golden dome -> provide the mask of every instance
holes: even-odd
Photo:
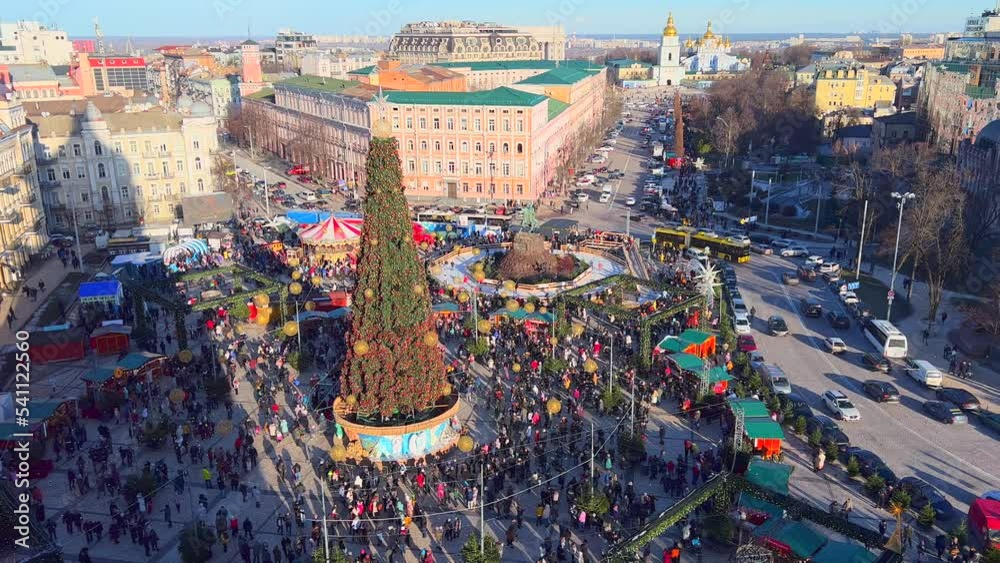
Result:
[[[715,35],[712,29],[712,23],[710,19],[708,22],[707,29],[704,35],[703,34],[703,39],[707,40],[715,38]]]
[[[695,41],[690,38],[688,38],[685,42],[684,44],[685,48],[692,49],[695,45]]]
[[[675,21],[671,11],[668,16],[667,24],[663,31],[663,35],[669,37],[674,37],[678,35],[677,30],[675,26]]]

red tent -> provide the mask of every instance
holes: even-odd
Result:
[[[110,355],[116,355],[129,350],[130,344],[131,327],[122,325],[110,325],[96,328],[90,335],[90,346],[99,356]]]
[[[60,330],[42,331],[31,331],[28,341],[30,346],[29,353],[32,362],[38,364],[53,362],[80,360],[86,356],[87,335],[84,330],[76,328],[65,328]]]

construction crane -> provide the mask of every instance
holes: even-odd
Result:
[[[106,55],[104,41],[104,36],[97,17],[96,16],[93,20],[95,35],[97,42],[97,48],[98,54],[102,55]]]

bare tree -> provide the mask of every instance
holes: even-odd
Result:
[[[1000,224],[1000,198],[996,197],[994,190],[984,190],[967,195],[966,210],[966,233],[969,248],[973,252],[992,249],[995,241],[997,228]]]
[[[971,321],[981,330],[995,337],[1000,336],[1000,283],[993,283],[989,289],[989,301],[976,306],[966,308],[964,312]]]

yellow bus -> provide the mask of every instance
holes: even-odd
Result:
[[[750,262],[750,247],[729,240],[725,238],[699,232],[689,227],[676,227],[674,228],[657,228],[653,237],[654,248],[659,250],[666,248],[681,250],[694,247],[699,250],[705,250],[710,257],[741,264]]]

